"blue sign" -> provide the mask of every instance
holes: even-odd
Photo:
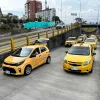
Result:
[[[47,28],[54,27],[55,26],[55,22],[29,22],[24,24],[24,28],[28,29],[37,28]]]

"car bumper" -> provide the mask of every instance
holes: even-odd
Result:
[[[19,75],[24,75],[24,69],[23,68],[25,67],[21,66],[20,67],[18,66],[12,66],[3,64],[2,67],[2,72],[6,73],[6,74]]]
[[[64,70],[74,72],[85,73],[89,73],[91,69],[91,65],[90,64],[86,66],[72,66],[63,62],[63,66]]]
[[[71,46],[75,44],[76,43],[65,43],[65,46]]]

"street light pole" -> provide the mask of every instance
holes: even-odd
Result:
[[[97,34],[99,31],[99,26],[98,28],[99,22],[99,9],[97,10],[98,9],[93,9],[98,12],[97,17]]]
[[[80,8],[79,17],[81,20],[81,0],[79,0],[80,2]],[[80,33],[81,35],[81,30],[82,24],[81,26],[82,22],[81,21],[80,28]]]
[[[97,28],[98,30],[99,20],[99,9],[98,11],[97,22]]]
[[[81,0],[79,0],[80,2],[80,7],[79,18],[81,18]]]
[[[61,1],[61,22],[62,20],[62,0]]]

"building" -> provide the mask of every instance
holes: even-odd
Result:
[[[56,16],[56,9],[55,8],[51,8],[51,9],[48,8],[46,9],[36,13],[36,18],[37,18],[41,17],[42,19],[42,21],[52,21],[52,17],[55,16]]]
[[[25,16],[30,19],[34,19],[35,17],[35,13],[36,13],[42,10],[42,2],[37,0],[27,0],[26,4],[25,5]]]

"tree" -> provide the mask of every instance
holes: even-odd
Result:
[[[78,23],[82,23],[82,20],[84,19],[80,18],[75,18],[76,22]]]
[[[21,20],[20,18],[19,23],[22,24],[23,22],[22,18]]]
[[[13,22],[14,24],[18,24],[18,19],[13,18]]]
[[[42,20],[42,19],[39,15],[38,21],[41,22]]]
[[[4,18],[2,18],[1,21],[2,22],[5,24],[7,24],[7,20]]]
[[[52,19],[52,21],[59,22],[61,22],[60,18],[57,16],[53,16]]]
[[[7,24],[2,24],[0,27],[1,29],[6,30],[10,30],[12,28]]]

